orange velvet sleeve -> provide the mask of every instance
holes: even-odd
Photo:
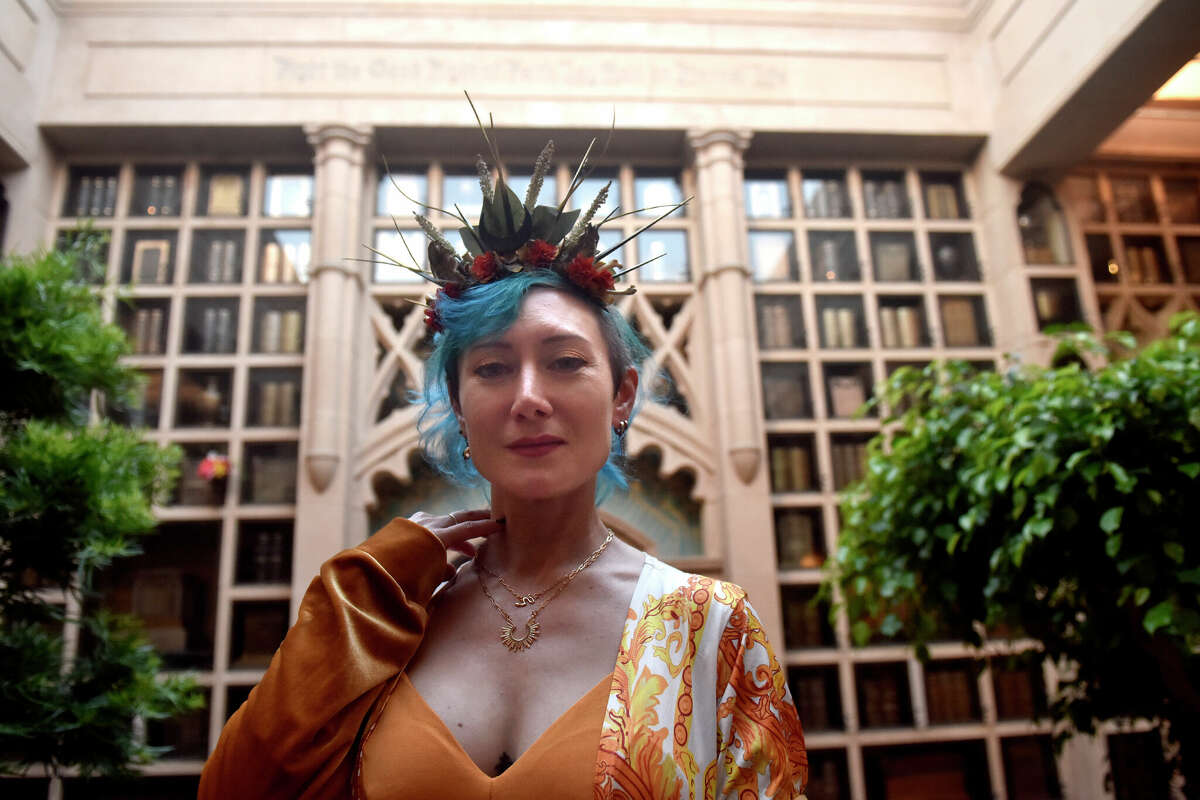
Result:
[[[388,680],[402,669],[420,644],[428,617],[426,607],[437,585],[453,575],[443,544],[425,528],[398,517],[358,547],[341,552],[323,564],[301,601],[297,620],[275,654],[264,677],[225,726],[201,776],[199,800],[230,800],[234,798],[349,798],[354,746],[362,721]]]

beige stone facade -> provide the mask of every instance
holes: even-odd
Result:
[[[807,604],[837,537],[837,491],[855,477],[863,445],[879,424],[849,414],[894,367],[957,356],[994,368],[1008,352],[1045,359],[1044,324],[1073,317],[1154,336],[1172,310],[1200,305],[1200,216],[1193,218],[1200,177],[1200,106],[1146,101],[1200,46],[1200,12],[1192,0],[718,0],[410,2],[406,0],[0,0],[0,179],[8,212],[0,246],[9,253],[51,244],[86,218],[111,235],[101,293],[136,343],[130,361],[149,376],[145,408],[125,413],[158,440],[184,444],[188,459],[177,502],[161,510],[164,543],[121,579],[137,585],[175,585],[194,611],[154,629],[172,667],[197,670],[211,697],[206,712],[148,736],[178,746],[142,783],[156,797],[185,796],[224,720],[256,680],[318,564],[392,513],[456,508],[480,498],[443,485],[416,460],[416,410],[405,393],[420,385],[425,331],[411,305],[427,288],[371,263],[364,243],[402,254],[401,237],[420,254],[420,233],[382,172],[384,159],[406,191],[435,206],[467,201],[479,141],[462,90],[497,121],[510,177],[519,185],[547,136],[558,141],[560,160],[543,196],[564,190],[589,138],[606,134],[615,110],[617,134],[598,168],[625,210],[693,194],[689,208],[621,251],[629,265],[664,251],[623,306],[670,377],[669,405],[648,405],[627,436],[641,482],[603,507],[604,518],[624,537],[681,566],[745,585],[788,667],[813,756],[813,798],[907,797],[904,786],[942,787],[946,797],[1043,798],[1056,781],[1071,799],[1116,797],[1103,783],[1105,739],[1074,743],[1056,763],[1047,748],[1049,730],[1024,714],[1045,679],[992,668],[976,674],[965,646],[943,643],[924,667],[901,645],[850,648],[846,618],[829,628]],[[194,465],[209,452],[228,455],[234,471],[226,486],[195,480]],[[54,796],[97,796],[70,780],[49,787]],[[613,223],[614,243],[647,220],[632,215]]]

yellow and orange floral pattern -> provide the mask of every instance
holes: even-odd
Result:
[[[742,800],[803,798],[808,768],[801,725],[782,670],[742,589],[724,582],[681,572],[649,556],[626,620],[601,736],[594,796],[598,800]]]

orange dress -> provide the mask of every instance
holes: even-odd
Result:
[[[389,800],[393,798],[588,797],[597,800],[795,800],[802,797],[808,769],[802,729],[780,665],[743,590],[733,584],[684,573],[647,554],[628,612],[613,672],[549,728],[504,774],[494,779],[482,774],[412,687],[403,671],[422,641],[435,589],[454,575],[441,542],[427,529],[398,518],[365,542],[326,561],[301,602],[297,618],[262,679],[226,725],[202,773],[198,800]],[[393,722],[379,722],[390,707]]]
[[[593,797],[596,771],[596,757],[612,677],[607,675],[551,725],[501,774],[493,778],[481,771],[437,714],[429,707],[406,675],[402,675],[388,698],[375,728],[367,732],[362,749],[362,795],[368,800],[423,800],[436,797],[440,800],[522,800],[535,796],[540,800],[581,800]]]

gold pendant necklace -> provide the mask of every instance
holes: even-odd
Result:
[[[608,534],[603,543],[586,559],[578,566],[545,589],[532,595],[521,595],[514,590],[497,574],[489,570],[480,563],[481,553],[476,558],[476,575],[482,591],[506,622],[500,629],[500,641],[511,652],[521,652],[530,648],[540,635],[540,624],[537,620],[538,615],[561,593],[578,574],[592,565],[604,551],[616,535],[608,528]],[[549,592],[548,596],[532,613],[524,625],[524,632],[517,636],[517,625],[509,614],[502,608],[485,584],[483,577],[484,572],[494,577],[519,601],[515,605],[521,607],[534,603],[538,597]]]
[[[522,651],[531,647],[538,637],[541,625],[531,618],[525,625],[525,632],[521,637],[516,636],[512,622],[507,622],[501,628],[501,642],[512,652]]]
[[[494,578],[514,598],[513,607],[521,608],[534,605],[542,596],[555,589],[563,582],[571,579],[576,571],[564,575],[542,590],[530,593],[520,593],[501,576],[480,563],[477,563],[477,567],[490,577]]]

